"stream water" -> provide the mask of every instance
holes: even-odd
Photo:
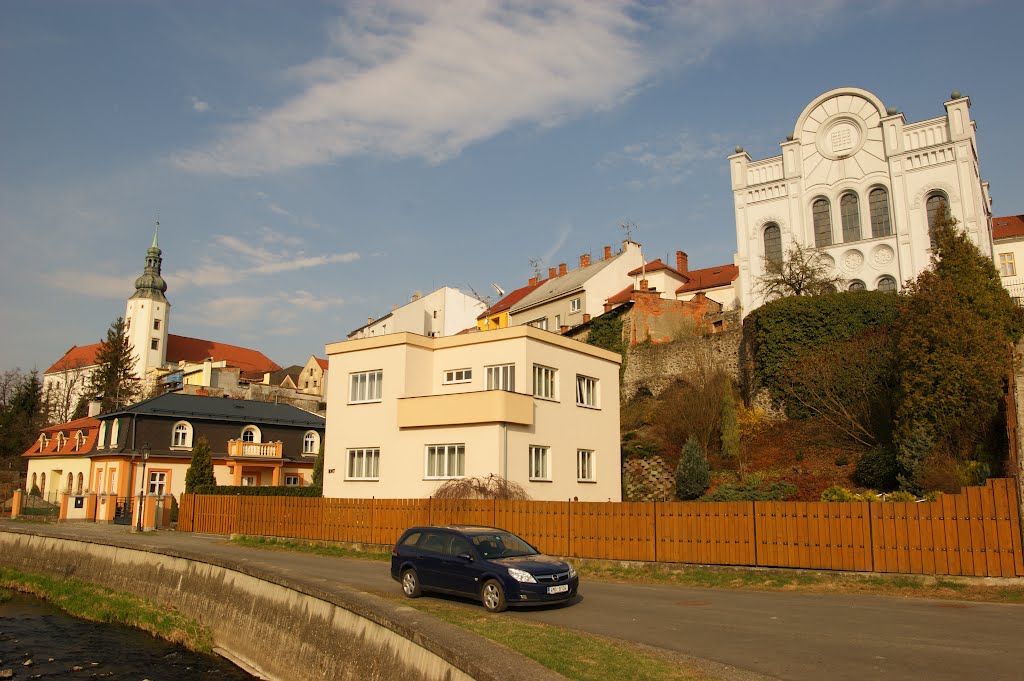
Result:
[[[31,596],[16,593],[10,600],[0,604],[0,677],[18,680],[39,679],[125,679],[135,681],[175,681],[189,679],[223,679],[231,681],[250,680],[254,678],[221,657],[193,653],[184,648],[153,637],[147,633],[124,626],[95,623],[71,617],[46,602]],[[4,673],[11,669],[11,677]]]

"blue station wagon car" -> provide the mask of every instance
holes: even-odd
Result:
[[[545,604],[569,600],[576,596],[579,582],[575,569],[565,561],[541,554],[536,548],[512,533],[497,528],[455,525],[442,527],[414,527],[406,530],[393,548],[391,571],[392,578],[400,582],[405,596],[412,598],[419,597],[424,590],[478,598],[489,612],[501,612],[509,606]]]

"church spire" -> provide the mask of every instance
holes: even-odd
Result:
[[[144,272],[135,282],[136,291],[130,298],[146,298],[167,303],[165,295],[167,284],[161,275],[162,253],[158,245],[158,236],[159,222],[157,222],[152,244],[146,254]]]

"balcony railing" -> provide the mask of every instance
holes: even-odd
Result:
[[[491,390],[404,398],[398,399],[397,420],[399,428],[459,425],[482,423],[510,423],[522,425],[532,425],[534,421],[534,401],[532,396],[500,390]]]
[[[228,440],[228,456],[237,457],[270,458],[282,458],[283,443],[281,441],[261,443],[249,442],[244,442],[240,440]]]

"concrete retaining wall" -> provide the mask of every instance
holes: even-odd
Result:
[[[200,622],[212,630],[216,646],[269,679],[290,679],[488,681],[523,679],[553,680],[564,678],[516,653],[415,610],[337,585],[329,593],[241,564],[229,565],[167,550],[142,550],[108,541],[100,543],[5,529],[0,532],[0,563],[13,568],[86,581],[140,596],[156,604],[170,606]]]

